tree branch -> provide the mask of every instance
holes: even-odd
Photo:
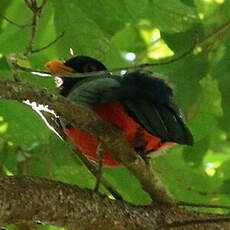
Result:
[[[36,3],[35,5],[31,3],[31,4],[30,6],[28,2],[27,1],[28,6],[31,10],[33,15],[32,18],[31,29],[31,33],[26,50],[24,54],[26,56],[32,53],[34,41],[36,37],[37,28],[38,16],[40,12],[39,11],[37,7],[36,8]]]
[[[123,202],[116,202],[105,197],[94,193],[88,190],[83,190],[76,186],[66,184],[45,179],[46,178],[22,177],[17,176],[13,177],[2,177],[0,180],[0,198],[1,204],[0,211],[0,225],[15,224],[38,222],[47,223],[57,226],[69,229],[108,229],[151,229],[146,227],[151,225],[154,226],[154,220],[151,220],[146,216],[140,213],[145,210],[142,208],[136,209],[136,207]],[[142,223],[146,222],[145,226],[144,228],[138,224],[138,218]],[[123,228],[118,228],[119,226]]]
[[[24,0],[25,3],[27,7],[31,10],[32,14],[31,31],[31,33],[24,55],[27,56],[32,53],[40,52],[42,50],[46,49],[57,41],[57,39],[54,40],[54,41],[42,48],[34,50],[33,48],[34,42],[36,38],[37,33],[38,21],[42,11],[44,7],[47,2],[47,0],[43,0],[43,1],[39,7],[37,1],[38,0]]]
[[[228,230],[230,226],[229,219],[229,215],[202,214],[195,212],[190,212],[173,207],[134,206],[125,202],[111,200],[106,197],[85,189],[81,189],[76,186],[63,183],[42,178],[26,176],[18,176],[8,177],[4,176],[0,178],[0,226],[11,224],[16,224],[20,226],[22,224],[45,223],[71,230],[83,230],[87,229],[108,230],[153,230],[177,228],[181,230],[207,230],[205,229],[214,230],[219,229],[224,230]]]
[[[39,89],[26,83],[16,82],[8,80],[0,80],[0,95],[2,98],[22,101],[29,99],[30,101],[34,101],[40,104],[48,105],[50,109],[54,110],[59,115],[76,127],[93,135],[104,145],[106,149],[109,149],[114,158],[128,168],[140,182],[143,188],[150,196],[156,204],[174,205],[175,203],[163,185],[159,181],[158,177],[139,155],[133,150],[127,142],[121,129],[119,129],[99,118],[97,114],[88,108],[81,105],[76,104],[64,97],[49,93],[44,89]]]

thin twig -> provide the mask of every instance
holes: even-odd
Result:
[[[37,4],[37,0],[30,0],[31,2],[31,9],[33,10],[38,9]]]
[[[38,6],[39,14],[38,12],[38,17],[41,17],[42,10],[47,2],[47,0],[43,0],[43,1],[39,7]]]
[[[15,63],[12,63],[16,66],[15,67],[25,72],[28,72],[33,74],[34,72],[40,74],[45,74],[50,76],[51,78],[52,76],[52,74],[50,72],[37,70],[21,66],[19,64]]]
[[[101,71],[86,73],[81,74],[77,73],[70,74],[67,76],[66,77],[74,78],[79,77],[87,77],[100,75],[107,74],[112,72],[116,72],[124,70],[135,70],[142,69],[148,67],[164,65],[167,65],[175,62],[183,58],[188,55],[193,51],[194,47],[193,45],[191,48],[180,55],[176,57],[168,59],[169,60],[164,61],[160,61],[152,63],[146,63],[134,66],[128,66],[116,68],[108,69],[110,70]]]
[[[28,0],[24,0],[25,3],[30,10],[32,6],[32,3]]]
[[[167,228],[176,228],[184,226],[193,225],[209,224],[214,223],[219,223],[230,222],[230,218],[228,217],[229,218],[225,218],[205,219],[201,220],[197,219],[186,221],[176,221],[172,223],[167,225]]]
[[[28,7],[32,12],[33,13],[31,27],[31,33],[29,41],[25,51],[24,54],[26,56],[32,53],[33,53],[33,49],[34,41],[36,37],[37,32],[37,28],[38,20],[41,14],[43,7],[45,6],[46,0],[43,0],[42,4],[38,8],[37,1],[35,0],[31,0],[30,2],[27,0],[25,0],[25,2]]]
[[[227,34],[227,33],[230,29],[230,20],[227,21],[219,27],[217,28],[209,34],[199,41],[199,45],[202,46],[206,46],[208,42],[215,38],[217,37],[219,41],[225,37],[224,35]]]
[[[26,56],[31,53],[32,53],[33,45],[36,35],[37,27],[37,17],[38,11],[35,11],[34,9],[33,14],[31,29],[31,34],[26,50],[24,54]]]
[[[85,156],[78,150],[76,146],[73,147],[71,143],[70,145],[71,147],[71,151],[73,151],[78,157],[82,162],[95,178],[97,178],[98,172],[96,166],[91,163],[86,156]],[[118,193],[108,181],[103,178],[101,178],[101,183],[105,188],[107,191],[111,193],[113,197],[117,200],[123,200],[122,196]]]
[[[205,204],[196,204],[188,202],[179,201],[178,203],[177,201],[178,206],[183,206],[196,207],[211,208],[215,208],[226,209],[230,209],[230,206],[223,205],[219,205]]]
[[[13,21],[7,17],[3,15],[0,13],[0,17],[1,17],[9,23],[20,28],[30,27],[31,25],[32,24],[28,24],[22,25],[17,23]]]
[[[64,32],[63,32],[59,35],[52,41],[46,45],[42,47],[37,49],[33,49],[31,52],[31,53],[35,53],[39,52],[48,48],[57,42],[60,38],[64,36]]]
[[[132,70],[144,68],[152,66],[167,65],[171,63],[175,62],[186,56],[190,53],[191,53],[194,47],[192,48],[177,57],[174,58],[169,60],[159,62],[151,63],[147,63],[134,66],[128,66],[124,67],[114,68],[107,70],[94,72],[84,73],[77,73],[69,74],[67,77],[65,74],[65,77],[74,78],[87,77],[101,75],[119,71],[124,70]],[[42,74],[40,75],[45,74],[50,75],[50,77],[55,76],[57,75],[46,71],[40,71],[33,69],[24,67],[17,64],[15,65],[21,70],[26,72],[35,73]],[[34,74],[36,75],[38,74]]]
[[[39,7],[41,9],[44,7],[47,2],[47,0],[43,0],[43,1]]]
[[[95,186],[94,191],[98,192],[102,177],[103,165],[104,152],[104,148],[103,148],[101,143],[99,143],[99,145],[97,147],[96,153],[99,160],[98,165],[98,170]]]

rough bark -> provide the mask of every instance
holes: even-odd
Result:
[[[43,178],[24,176],[16,176],[12,177],[4,177],[0,178],[0,225],[3,226],[7,224],[15,224],[19,225],[25,223],[46,223],[72,230],[83,230],[87,229],[106,230],[148,230],[181,229],[192,230],[197,229],[201,230],[208,229],[212,230],[217,229],[225,230],[230,229],[229,216],[206,214],[202,214],[194,212],[189,212],[175,207],[141,206],[135,206],[122,201],[111,200],[104,196],[98,194],[89,190],[84,190],[76,186],[50,180]]]

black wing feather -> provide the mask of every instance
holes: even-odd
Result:
[[[106,93],[103,98],[104,101],[119,101],[126,111],[135,121],[139,123],[147,130],[152,134],[159,137],[164,141],[171,141],[176,142],[182,144],[192,145],[193,139],[191,134],[184,124],[180,113],[176,106],[172,101],[172,89],[161,79],[152,76],[150,72],[142,72],[137,71],[126,74],[120,81],[120,87],[112,89]]]
[[[127,100],[123,102],[121,102],[121,103],[126,110],[126,111],[135,121],[139,123],[147,130],[152,134],[159,137],[167,137],[168,133],[168,131],[164,121],[155,105],[152,102],[150,107],[150,105],[147,101],[139,100]]]

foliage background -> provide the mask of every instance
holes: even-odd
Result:
[[[152,162],[162,180],[168,187],[177,200],[199,203],[212,204],[229,204],[230,178],[229,164],[230,160],[230,105],[229,101],[230,95],[230,20],[229,16],[230,8],[230,0],[137,0],[106,0],[102,1],[94,0],[87,1],[77,0],[48,0],[41,14],[37,27],[37,32],[33,44],[35,49],[39,49],[55,39],[64,32],[64,36],[46,49],[23,56],[31,38],[31,26],[21,26],[31,22],[32,14],[23,0],[1,0],[0,17],[0,78],[5,79],[12,79],[12,68],[9,64],[9,59],[16,56],[21,65],[35,69],[44,70],[43,66],[46,61],[54,59],[66,59],[70,57],[70,47],[76,55],[88,55],[99,59],[111,68],[149,63],[160,59],[164,60],[173,55],[178,56],[193,46],[196,39],[196,47],[189,55],[175,62],[165,65],[149,67],[148,70],[159,73],[175,88],[175,100],[185,114],[187,124],[194,135],[195,143],[193,147],[176,146],[166,151],[166,153]],[[93,188],[95,183],[94,178],[71,152],[66,144],[62,141],[48,128],[37,114],[28,106],[16,102],[0,99],[0,169],[2,174],[12,175],[21,174],[43,176],[69,183],[78,185],[84,188]],[[137,204],[147,204],[151,201],[148,196],[140,187],[137,181],[123,168],[117,169],[104,169],[105,176],[123,196],[127,201]],[[39,78],[23,72],[20,79],[55,91],[53,80],[49,78]],[[42,229],[57,229],[50,226],[41,226]],[[219,209],[213,209],[217,213],[224,213]],[[7,18],[18,24],[10,23]]]

